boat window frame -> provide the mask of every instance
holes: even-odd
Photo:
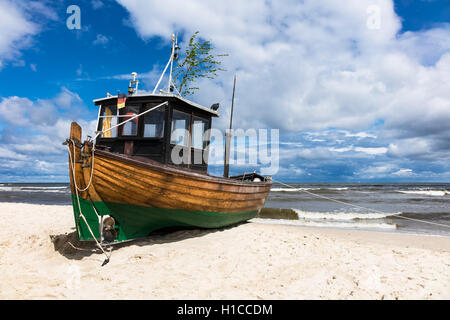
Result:
[[[166,135],[166,129],[168,117],[169,109],[168,105],[164,105],[138,118],[142,118],[141,121],[142,122],[141,127],[141,131],[139,135],[140,138],[147,140],[161,140],[165,139]],[[145,122],[146,118],[151,116],[155,112],[153,111],[160,112],[162,115],[163,124],[162,126],[161,135],[159,136],[145,136]],[[146,111],[160,104],[160,102],[148,102],[143,104],[141,109],[141,113]]]
[[[190,144],[192,149],[196,150],[200,150],[202,151],[206,150],[207,146],[209,145],[210,139],[210,132],[208,132],[208,136],[209,137],[205,138],[205,134],[210,128],[210,124],[211,120],[210,118],[206,118],[200,115],[194,113],[192,116],[191,122],[192,126],[190,133],[190,138],[191,142]],[[194,131],[195,127],[194,127],[196,119],[195,118],[201,119],[204,125],[203,131],[202,134],[202,148],[198,148],[194,146]]]
[[[118,124],[120,116],[119,115],[119,110],[115,104],[105,104],[103,105],[99,105],[99,109],[97,123],[97,129],[98,133],[103,131],[103,121],[105,118],[109,118],[117,120],[115,124],[111,123],[110,128]],[[104,134],[103,132],[100,137],[104,139],[117,139],[119,136],[119,126],[114,129],[109,131],[111,132],[115,132],[115,136],[107,137],[104,136],[105,132]],[[106,110],[106,106],[107,107],[111,109],[111,112],[115,107],[116,113],[115,115],[111,114],[111,116],[105,116],[104,114]]]
[[[117,127],[121,129],[118,130],[118,137],[127,138],[136,138],[140,136],[140,118],[142,117],[138,117],[131,121]],[[132,117],[141,113],[141,104],[135,103],[131,104],[126,104],[124,108],[117,109],[119,114],[118,119],[124,118],[123,119],[123,120],[117,123],[121,124],[125,121]],[[136,125],[136,130],[135,134],[124,134],[124,129],[126,125],[134,122]],[[136,108],[137,111],[133,111],[132,115],[127,114],[130,113],[128,108]]]
[[[191,136],[192,114],[179,109],[179,108],[174,107],[172,110],[170,122],[170,131],[168,139],[171,146],[180,146],[184,148],[189,148],[190,144]],[[172,140],[172,135],[174,131],[173,127],[174,121],[174,114],[177,112],[184,114],[188,116],[189,117],[184,120],[188,120],[187,123],[187,129],[185,125],[185,129],[189,133],[186,140],[186,136],[184,136],[184,143],[186,144],[173,143]],[[175,130],[177,130],[176,126],[175,125]]]

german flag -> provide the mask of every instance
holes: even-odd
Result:
[[[117,108],[120,109],[125,107],[126,97],[126,95],[124,94],[118,94],[117,103]]]

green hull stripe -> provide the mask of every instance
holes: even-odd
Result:
[[[123,241],[148,236],[152,231],[166,227],[180,227],[219,228],[225,226],[234,224],[254,218],[258,214],[256,210],[248,212],[234,213],[205,212],[201,211],[190,211],[175,209],[165,209],[139,206],[107,202],[93,202],[79,198],[81,209],[88,223],[96,238],[100,239],[99,220],[93,208],[94,205],[99,215],[110,215],[116,220],[118,235],[117,241]],[[78,236],[80,240],[93,240],[92,236],[87,227],[83,219],[79,216],[78,204],[76,196],[72,194],[72,200],[77,231]]]

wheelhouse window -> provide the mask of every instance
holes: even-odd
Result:
[[[185,146],[188,146],[189,140],[190,125],[190,121],[191,115],[187,113],[177,110],[173,110],[170,143],[173,144]]]
[[[101,110],[98,123],[99,123],[98,128],[98,130],[103,132],[102,135],[103,138],[113,138],[117,137],[118,128],[112,128],[118,123],[117,118],[118,120],[117,113],[117,106],[113,105],[109,105],[111,106],[101,106]]]
[[[120,111],[121,117],[121,122],[125,122],[125,121],[129,120],[129,121],[122,125],[122,136],[137,136],[138,132],[138,125],[139,117],[135,118],[131,121],[130,119],[134,116],[138,114],[139,114],[139,106],[133,106],[131,105],[121,109]]]
[[[206,144],[209,139],[208,137],[205,137],[205,133],[208,127],[209,121],[206,119],[196,116],[195,115],[193,120],[192,137],[192,147],[198,149],[204,149],[206,148]]]
[[[165,117],[166,107],[162,106],[144,115],[144,128],[143,137],[154,138],[162,138],[164,135],[165,121]],[[158,105],[154,103],[150,103],[145,106],[144,111],[148,110]]]

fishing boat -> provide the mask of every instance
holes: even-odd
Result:
[[[271,186],[271,179],[260,175],[255,172],[229,177],[227,166],[223,178],[208,174],[208,154],[210,138],[207,132],[211,127],[212,119],[219,116],[217,103],[208,108],[181,97],[172,82],[172,65],[177,56],[178,47],[172,36],[172,52],[169,61],[152,93],[139,94],[137,74],[133,72],[127,94],[108,95],[93,101],[98,108],[97,130],[94,138],[88,136],[82,143],[82,129],[75,121],[71,124],[70,135],[65,143],[68,148],[71,193],[76,230],[79,240],[94,240],[102,244],[110,244],[148,236],[152,232],[160,228],[175,227],[217,228],[239,223],[255,217],[264,205]],[[167,90],[157,90],[169,65],[169,79]]]

